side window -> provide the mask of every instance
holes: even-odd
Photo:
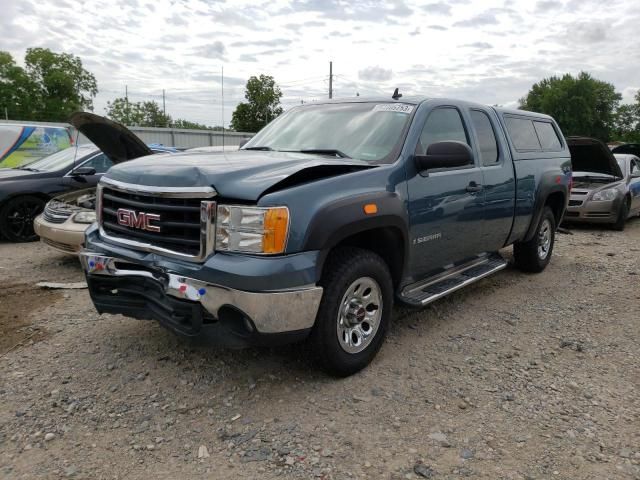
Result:
[[[432,111],[426,121],[422,131],[416,151],[416,154],[425,154],[428,146],[436,142],[449,141],[458,141],[469,144],[466,132],[460,114],[457,109],[448,107],[446,108],[438,108]]]
[[[505,123],[510,136],[516,149],[520,151],[538,151],[541,149],[536,132],[534,128],[533,123],[530,119],[518,118],[517,117],[505,116]]]
[[[471,110],[471,116],[472,122],[478,138],[480,154],[482,165],[486,166],[495,165],[499,162],[497,141],[496,139],[494,129],[488,116],[485,112],[477,110]]]
[[[630,170],[631,175],[640,175],[640,161],[638,160],[632,160],[631,163],[631,172]]]
[[[534,121],[533,123],[541,145],[544,150],[558,151],[562,150],[562,145],[556,131],[551,123],[547,122]]]
[[[89,167],[94,168],[97,174],[101,174],[106,172],[113,164],[113,163],[106,154],[102,153],[102,154],[98,155],[90,160],[83,164],[84,167]]]

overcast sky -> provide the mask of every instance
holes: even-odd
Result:
[[[167,114],[211,125],[222,122],[220,74],[224,65],[224,118],[227,125],[234,107],[243,97],[246,78],[263,73],[274,76],[283,91],[284,108],[327,97],[329,60],[333,60],[335,98],[359,95],[390,95],[396,86],[406,94],[455,97],[491,104],[514,106],[534,82],[551,75],[586,70],[596,77],[613,83],[629,102],[640,85],[640,0],[499,0],[383,1],[295,0],[288,1],[158,0],[79,1],[61,0],[1,0],[0,49],[9,51],[21,63],[27,47],[40,46],[76,54],[97,78],[99,93],[95,101],[95,112],[102,115],[107,101],[123,94],[127,84],[130,100],[162,100],[162,89],[166,90]]]

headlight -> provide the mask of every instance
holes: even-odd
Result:
[[[288,235],[289,221],[289,212],[287,207],[278,207],[266,208],[223,205],[219,205],[217,209],[216,230],[216,249],[222,251],[229,251],[268,254],[278,254],[284,252]]]
[[[73,221],[77,223],[90,224],[95,222],[96,220],[96,215],[95,211],[83,211],[76,213],[73,217]]]
[[[593,201],[608,201],[613,200],[616,198],[618,190],[614,188],[610,188],[610,189],[603,190],[595,193],[592,198]]]

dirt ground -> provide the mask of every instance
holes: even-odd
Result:
[[[640,479],[640,219],[635,219],[623,233],[588,227],[573,228],[573,235],[559,235],[551,265],[540,275],[527,275],[510,268],[419,311],[396,309],[389,338],[371,367],[343,381],[327,377],[310,362],[304,345],[276,349],[224,350],[191,345],[154,324],[115,316],[97,316],[85,290],[46,291],[34,286],[39,281],[82,281],[78,260],[58,254],[39,243],[0,246],[0,478],[174,479],[191,478],[224,479],[250,478],[393,479],[415,478],[552,479]]]

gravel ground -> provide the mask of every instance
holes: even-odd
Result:
[[[34,286],[39,281],[81,281],[82,275],[77,260],[59,255],[40,244],[0,244],[0,412],[0,478],[79,478],[98,479],[199,478],[402,479],[406,478],[567,479],[640,479],[640,323],[640,219],[635,219],[623,233],[585,227],[575,228],[572,235],[558,235],[553,261],[542,275],[527,275],[510,268],[419,311],[396,308],[389,338],[370,368],[350,378],[336,381],[315,370],[302,345],[277,349],[221,350],[188,344],[155,324],[106,315],[98,317],[85,290],[46,291]]]

